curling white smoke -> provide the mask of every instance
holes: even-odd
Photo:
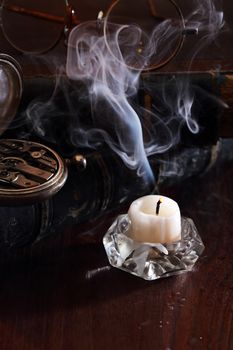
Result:
[[[126,164],[132,168],[137,168],[140,173],[145,173],[152,179],[152,173],[147,158],[146,151],[144,147],[141,124],[137,114],[130,104],[128,99],[136,94],[138,86],[139,72],[133,71],[125,66],[118,43],[118,39],[119,31],[123,28],[115,26],[114,37],[111,44],[114,51],[114,55],[110,52],[104,36],[100,34],[97,22],[89,22],[80,25],[71,32],[69,40],[67,62],[67,73],[70,78],[79,80],[83,80],[88,84],[94,113],[100,119],[106,119],[103,123],[107,128],[98,131],[111,148],[121,157]],[[114,129],[113,135],[106,131],[106,129]]]
[[[194,0],[189,3],[193,4],[194,10],[192,10],[186,19],[186,23],[191,26],[196,27],[201,34],[200,38],[197,42],[196,46],[192,50],[189,64],[190,68],[195,58],[198,54],[202,50],[211,43],[215,41],[215,40],[219,34],[220,30],[224,27],[225,24],[223,11],[216,9],[216,2],[218,5],[218,7],[221,7],[221,1],[215,2],[215,0]]]
[[[169,111],[165,119],[160,115],[159,111],[146,111],[153,120],[154,127],[151,131],[151,139],[144,142],[140,118],[131,105],[132,99],[138,91],[140,72],[149,66],[152,58],[158,61],[163,60],[180,31],[180,27],[175,26],[172,20],[166,20],[156,26],[150,37],[140,28],[135,24],[121,25],[110,23],[105,18],[105,28],[97,21],[84,23],[74,28],[69,37],[66,72],[69,78],[83,81],[88,87],[93,113],[97,121],[97,125],[102,125],[94,133],[102,136],[103,140],[120,156],[127,166],[138,170],[139,174],[144,176],[151,180],[153,176],[146,156],[165,152],[179,142],[180,126],[185,123],[193,133],[198,133],[199,127],[192,115],[193,93],[187,80],[176,86],[176,90],[170,98],[164,90],[163,100]],[[198,47],[192,54],[193,58],[201,48],[214,39],[223,25],[223,15],[221,11],[217,11],[212,0],[196,0],[189,3],[193,5],[185,19],[186,27],[193,27],[198,29],[201,37]],[[86,143],[90,143],[89,137],[93,137],[93,130],[85,131]],[[163,46],[163,51],[157,50]]]

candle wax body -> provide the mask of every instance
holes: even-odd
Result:
[[[180,210],[178,204],[173,200],[167,197],[156,195],[149,195],[140,198],[134,201],[131,205],[129,209],[128,214],[131,223],[129,231],[129,236],[136,241],[154,243],[171,243],[177,241],[181,239],[181,219]],[[161,198],[162,202],[160,205],[159,213],[160,214],[156,215],[156,205]]]

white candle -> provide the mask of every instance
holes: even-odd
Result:
[[[140,198],[134,201],[129,208],[128,215],[131,221],[129,232],[129,236],[136,241],[154,243],[171,243],[181,239],[181,218],[179,206],[175,201],[165,196],[153,195],[149,195]],[[160,199],[161,203],[157,203]],[[158,213],[156,215],[156,207]]]

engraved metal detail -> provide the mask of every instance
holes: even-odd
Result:
[[[56,193],[63,185],[67,177],[67,170],[64,162],[58,154],[49,148],[38,143],[23,140],[1,139],[0,142],[0,203],[15,204],[18,200],[27,202],[45,199]]]

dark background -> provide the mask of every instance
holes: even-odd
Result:
[[[110,268],[101,241],[104,234],[117,213],[125,212],[127,208],[121,208],[115,213],[74,229],[66,229],[63,233],[45,240],[30,248],[26,248],[14,253],[1,253],[0,274],[1,278],[0,297],[0,350],[61,350],[65,349],[96,350],[102,349],[141,350],[186,350],[190,349],[207,350],[233,349],[233,231],[232,227],[233,205],[233,167],[230,159],[217,163],[208,174],[185,181],[181,184],[162,189],[162,193],[172,197],[179,203],[182,214],[193,219],[205,244],[205,250],[193,271],[182,275],[152,282],[146,282],[116,269]],[[232,34],[231,27],[232,17],[232,5],[230,1],[225,0],[224,5],[228,28],[215,43],[198,57],[193,70],[211,70],[219,67],[223,70],[232,69],[233,63]],[[62,43],[55,49],[41,57],[32,57],[17,52],[1,37],[1,51],[12,55],[22,63],[24,75],[50,74],[50,58],[56,58],[60,64],[64,63],[66,50]],[[188,49],[183,48],[178,57],[165,69],[176,70],[184,69]],[[85,17],[85,11],[94,3],[85,1],[75,5]]]
[[[233,56],[232,40],[233,38],[232,30],[233,26],[233,8],[230,1],[224,0],[217,2],[217,9],[223,9],[224,13],[225,25],[221,32],[213,42],[199,52],[191,66],[191,71],[229,70],[231,70],[233,66],[232,60]],[[66,53],[66,47],[64,44],[64,38],[62,37],[58,44],[51,50],[45,54],[37,56],[33,55],[23,54],[16,50],[11,46],[0,31],[0,38],[1,52],[10,54],[18,60],[21,64],[25,75],[36,75],[53,73],[61,65],[65,65]],[[162,69],[164,71],[183,71],[189,69],[190,57],[194,47],[198,47],[200,40],[200,35],[186,37],[183,48],[175,59]],[[71,3],[76,11],[77,15],[81,22],[95,19],[99,10],[107,11],[111,2],[110,0],[92,2],[91,0],[78,2],[74,0]],[[63,14],[64,9],[61,2],[55,6],[55,1],[45,2],[46,12],[51,13]],[[178,0],[177,3],[184,14],[190,13],[187,2],[183,0]],[[132,0],[129,0],[125,2],[121,1],[122,12],[125,6],[126,13],[130,13],[129,8],[133,6],[136,11],[136,4],[132,4]],[[40,28],[40,38],[47,35],[46,28]],[[145,2],[141,0],[137,3],[141,7]],[[19,3],[26,3],[30,5],[30,0],[22,2],[18,0]],[[40,3],[40,9],[42,10],[44,4]]]

